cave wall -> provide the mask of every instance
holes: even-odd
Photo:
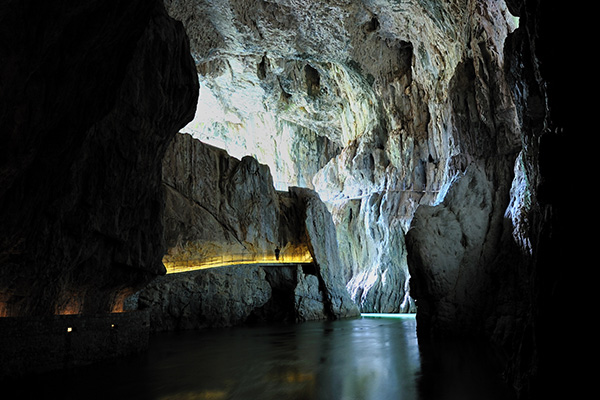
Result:
[[[400,5],[390,1],[334,2],[311,1],[307,8],[288,1],[254,2],[241,1],[164,1],[170,15],[183,22],[189,35],[201,85],[197,116],[184,130],[205,141],[226,149],[238,158],[247,153],[270,166],[277,187],[283,189],[288,185],[314,188],[328,205],[336,222],[343,261],[350,272],[346,277],[351,291],[365,311],[410,309],[410,290],[405,279],[409,274],[405,258],[404,236],[417,205],[434,203],[442,186],[449,182],[461,159],[460,148],[451,138],[452,128],[448,122],[451,107],[447,92],[454,71],[465,53],[466,34],[479,12],[474,2],[412,2]],[[494,23],[502,32],[492,40],[501,40],[502,33],[512,28],[503,2],[494,5]],[[344,228],[351,213],[360,224],[359,234],[353,234]],[[367,277],[378,277],[380,283],[374,286]],[[352,210],[360,201],[359,216]],[[356,243],[372,243],[367,247]]]
[[[240,160],[221,149],[204,143],[188,134],[177,134],[168,147],[163,160],[163,185],[165,193],[164,237],[167,248],[163,260],[167,270],[179,272],[158,278],[130,299],[128,308],[150,311],[152,329],[156,331],[239,325],[246,322],[267,321],[299,321],[358,316],[358,310],[345,288],[344,271],[337,246],[336,232],[331,215],[317,194],[309,189],[291,188],[286,192],[275,191],[269,167],[246,155]],[[280,257],[287,264],[277,264],[274,251],[280,249]],[[210,267],[212,262],[223,266],[193,271],[198,266]],[[259,264],[241,265],[248,261],[258,261]]]
[[[422,204],[417,208],[406,236],[409,269],[411,277],[411,294],[416,298],[421,335],[490,337],[512,331],[514,326],[499,326],[521,318],[517,313],[523,310],[522,298],[501,299],[499,285],[514,274],[518,274],[522,249],[517,247],[504,220],[509,203],[516,161],[521,150],[520,127],[517,108],[512,97],[512,87],[504,72],[504,39],[495,24],[498,10],[494,5],[480,4],[465,32],[466,47],[463,59],[457,64],[449,81],[448,92],[449,115],[446,121],[449,136],[454,143],[455,155],[448,160],[448,173],[451,179],[443,190],[438,202],[430,205]]]
[[[589,382],[585,370],[574,363],[579,354],[583,354],[590,342],[586,333],[571,324],[556,324],[557,315],[568,315],[571,322],[586,320],[593,291],[586,280],[581,278],[571,267],[583,265],[589,253],[585,231],[582,225],[587,219],[585,208],[578,207],[567,187],[574,181],[578,185],[587,179],[583,173],[583,180],[575,176],[569,166],[579,161],[586,162],[577,149],[589,127],[589,122],[583,115],[590,115],[586,98],[587,78],[578,65],[556,51],[574,45],[564,31],[579,36],[585,34],[589,20],[575,8],[565,8],[553,3],[533,0],[507,2],[522,17],[524,28],[507,43],[506,50],[512,60],[508,73],[514,86],[513,93],[520,106],[523,135],[522,170],[531,188],[530,206],[524,212],[525,223],[520,226],[517,238],[529,238],[532,250],[520,281],[528,298],[529,311],[518,331],[523,333],[514,346],[514,355],[509,372],[525,394],[535,398],[584,396]],[[579,307],[573,307],[564,301],[564,293],[577,293]],[[556,346],[557,343],[570,343],[568,347]],[[564,368],[571,363],[574,368]]]
[[[442,202],[434,207],[421,206],[416,212],[407,236],[411,289],[419,307],[418,320],[420,340],[458,338],[483,340],[494,345],[502,364],[504,377],[515,389],[520,398],[539,398],[571,396],[580,391],[578,369],[565,368],[574,355],[559,347],[558,343],[572,343],[577,333],[570,327],[556,323],[556,316],[573,311],[561,298],[561,293],[577,285],[573,276],[559,272],[570,257],[578,258],[577,212],[567,217],[567,196],[563,184],[569,180],[566,165],[570,165],[576,133],[582,129],[581,121],[574,112],[579,106],[577,85],[565,82],[565,78],[574,67],[554,50],[567,44],[557,28],[573,29],[568,11],[546,2],[534,1],[508,1],[511,13],[520,17],[519,28],[508,35],[504,44],[489,52],[493,47],[480,45],[470,54],[479,54],[480,60],[470,57],[457,69],[450,88],[456,137],[460,142],[461,154],[474,160],[459,174]]]
[[[569,112],[577,98],[570,93],[576,85],[564,83],[578,76],[560,50],[569,49],[567,30],[578,20],[557,5],[534,0],[482,1],[474,0],[397,2],[384,0],[326,2],[312,1],[301,7],[291,1],[251,2],[243,1],[215,2],[165,1],[170,14],[185,23],[204,93],[220,105],[224,120],[201,120],[185,129],[235,147],[240,142],[285,181],[299,160],[287,144],[308,139],[296,127],[327,139],[336,150],[317,160],[314,153],[303,153],[320,169],[312,176],[312,185],[328,204],[338,228],[338,240],[351,292],[365,310],[395,308],[408,297],[417,299],[420,337],[477,337],[497,344],[509,377],[522,394],[528,392],[539,371],[551,372],[557,364],[539,355],[542,348],[551,354],[542,333],[551,330],[549,314],[558,301],[560,268],[566,257],[555,250],[567,243],[565,205],[559,184],[569,181],[560,162],[571,147],[564,133],[582,111]],[[391,272],[393,284],[387,290],[377,283]],[[267,132],[266,138],[253,143],[251,132]],[[257,102],[233,101],[240,91]],[[410,276],[410,288],[399,282]]]
[[[376,243],[391,243],[399,264],[392,263],[396,276],[407,276],[402,254],[408,254],[419,312],[419,336],[463,335],[467,330],[496,342],[503,349],[509,377],[523,393],[540,391],[544,377],[557,382],[568,346],[552,346],[573,338],[566,328],[554,325],[552,313],[571,311],[562,294],[575,288],[573,274],[563,273],[563,266],[574,264],[566,250],[574,230],[563,184],[569,181],[562,164],[573,165],[573,134],[583,129],[574,111],[575,64],[558,49],[569,49],[565,32],[575,18],[556,5],[536,0],[490,2],[472,0],[397,2],[378,0],[358,2],[312,2],[313,7],[297,7],[291,2],[199,2],[167,0],[169,14],[183,23],[191,41],[192,62],[183,28],[165,15],[159,2],[92,2],[39,4],[28,1],[5,1],[0,8],[0,98],[2,141],[0,148],[0,315],[42,315],[71,312],[97,313],[118,309],[118,299],[164,271],[160,261],[165,248],[162,236],[160,160],[170,138],[190,119],[200,91],[219,100],[226,121],[210,125],[223,142],[240,140],[250,126],[291,135],[270,137],[255,146],[258,156],[289,155],[271,160],[274,174],[285,178],[303,170],[301,179],[340,204],[329,203],[338,226],[361,220],[365,237],[338,236],[342,250],[366,238]],[[232,106],[231,92],[262,99],[243,111]],[[431,225],[449,228],[429,237],[421,243]],[[461,293],[448,290],[449,277],[460,283]],[[347,281],[364,274],[358,261]],[[459,268],[463,275],[441,273],[447,265]],[[311,168],[302,168],[300,154],[309,156]],[[285,118],[276,119],[264,110],[278,110]],[[431,259],[435,254],[447,258],[443,265]],[[429,242],[436,249],[430,255],[422,244]],[[508,12],[521,18],[518,30]],[[353,266],[357,256],[349,255],[343,260]],[[379,229],[366,229],[371,221],[380,223]],[[387,207],[376,207],[382,193]],[[406,249],[401,244],[410,226]]]
[[[0,11],[0,40],[3,44],[0,56],[0,124],[2,135],[0,156],[0,316],[35,316],[70,313],[94,314],[119,311],[123,298],[165,271],[161,261],[164,252],[162,225],[163,194],[161,184],[161,158],[172,136],[193,117],[198,93],[198,82],[186,34],[181,25],[166,14],[162,3],[157,1],[118,2],[114,1],[52,2],[11,1],[2,3]]]

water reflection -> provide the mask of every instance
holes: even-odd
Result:
[[[430,362],[423,364],[417,341],[415,318],[398,319],[378,318],[365,318],[350,320],[309,322],[296,325],[259,326],[157,335],[152,339],[150,349],[145,355],[47,378],[33,385],[19,388],[23,398],[35,398],[35,390],[45,398],[56,396],[65,399],[227,399],[370,400],[403,399],[407,400],[440,399],[454,399],[453,394],[460,393],[463,400],[500,398],[485,394],[499,393],[495,387],[479,387],[477,391],[462,390],[444,393],[450,387],[468,387],[481,382],[481,370],[472,365],[465,365],[467,373],[478,371],[477,382],[472,382],[468,374],[461,376],[461,365],[451,365],[450,370],[438,367],[448,361],[432,357]],[[459,363],[468,364],[468,356],[461,352],[458,356]],[[423,371],[431,371],[432,380],[423,375]]]
[[[362,319],[328,322],[310,322],[298,325],[240,328],[216,332],[161,336],[154,345],[148,360],[155,374],[151,379],[168,381],[160,390],[160,399],[184,398],[194,392],[197,398],[257,399],[395,399],[399,398],[416,399],[415,376],[419,369],[419,356],[414,327],[414,317],[404,320],[376,320]]]

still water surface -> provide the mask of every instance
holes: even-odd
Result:
[[[65,373],[35,382],[29,387],[20,389],[22,398],[92,399],[129,399],[260,400],[283,399],[372,400],[402,399],[407,400],[499,400],[510,399],[489,369],[464,349],[451,349],[446,355],[444,350],[431,359],[423,360],[418,347],[415,316],[399,318],[363,318],[347,320],[306,322],[301,324],[242,327],[194,332],[160,334],[152,337],[149,351],[142,355]]]

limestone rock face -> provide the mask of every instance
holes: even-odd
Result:
[[[315,192],[308,189],[298,188],[289,189],[292,195],[300,198],[305,208],[305,221],[306,231],[313,256],[315,260],[316,275],[319,279],[319,287],[324,293],[325,307],[329,307],[328,314],[343,317],[356,316],[358,310],[356,305],[349,295],[344,285],[344,273],[345,269],[340,259],[336,232],[330,212]]]
[[[153,331],[165,331],[199,329],[210,327],[227,327],[241,324],[247,321],[254,310],[264,305],[271,297],[271,287],[265,278],[265,273],[261,267],[253,266],[232,266],[191,272],[182,274],[167,275],[156,279],[136,296],[137,302],[136,307],[150,310],[150,326]]]
[[[312,319],[351,317],[358,315],[358,309],[347,292],[331,214],[315,192],[309,189],[292,188],[287,192],[276,192],[268,167],[247,156],[239,160],[220,149],[207,145],[187,134],[177,134],[163,160],[163,176],[166,201],[165,214],[165,238],[168,248],[164,261],[168,270],[184,271],[199,265],[255,263],[276,265],[269,267],[239,265],[168,275],[139,293],[137,307],[149,309],[158,329],[189,329],[195,327],[233,325],[248,321],[265,320],[302,321]],[[288,264],[277,265],[274,251],[279,246],[281,260]],[[299,266],[294,262],[315,264]]]
[[[167,210],[165,217],[165,236],[169,250],[166,261],[175,260],[185,246],[190,246],[194,240],[202,243],[203,254],[196,252],[196,257],[207,257],[226,254],[271,254],[279,244],[279,215],[278,198],[268,168],[249,156],[239,160],[228,155],[225,151],[204,144],[187,134],[178,134],[171,144],[163,160],[163,177],[166,194]]]
[[[560,69],[565,67],[552,43],[564,40],[555,30],[562,23],[557,11],[539,1],[521,0],[493,1],[468,0],[399,2],[390,0],[297,2],[284,0],[264,2],[167,0],[167,9],[174,18],[182,20],[190,36],[202,90],[198,109],[209,106],[211,119],[199,112],[186,130],[241,154],[253,154],[261,162],[270,165],[276,183],[313,187],[327,203],[336,224],[341,258],[348,267],[345,278],[353,297],[365,311],[405,309],[415,297],[422,336],[474,333],[499,344],[509,355],[533,329],[531,299],[547,293],[528,284],[546,239],[555,244],[545,224],[562,220],[547,209],[558,206],[549,198],[560,195],[559,173],[551,160],[560,159],[557,143],[565,144],[564,138],[546,134],[556,119],[564,126],[569,117],[565,103],[576,96],[548,95],[564,89]],[[466,181],[477,182],[478,191],[447,190]],[[474,211],[473,216],[457,215],[460,200]],[[428,238],[426,221],[440,227],[441,233]],[[554,267],[543,267],[545,276],[561,275]],[[548,89],[539,78],[550,75],[554,80]],[[450,321],[458,314],[461,322],[452,327]],[[472,284],[483,284],[486,288],[473,291]],[[535,348],[533,337],[524,348]],[[433,246],[432,255],[427,256],[427,246]],[[412,218],[419,206],[418,222]],[[452,281],[461,292],[453,293]],[[412,240],[404,240],[410,228]],[[470,218],[478,223],[470,229]]]
[[[418,206],[436,204],[440,190],[475,159],[492,160],[489,169],[511,170],[520,146],[518,123],[509,85],[505,84],[503,46],[506,38],[517,26],[504,1],[490,2],[471,0],[401,2],[388,0],[344,1],[220,1],[165,0],[169,15],[183,22],[190,36],[201,87],[196,117],[184,130],[196,137],[223,148],[240,159],[248,153],[270,167],[277,189],[299,186],[315,189],[334,215],[343,262],[350,267],[346,279],[351,292],[364,311],[414,309],[407,280],[409,276],[403,237]],[[508,191],[512,176],[492,179]]]
[[[381,312],[385,313],[416,312],[416,307],[410,293],[405,241],[401,223],[398,219],[393,217],[398,212],[392,209],[397,206],[400,196],[393,193],[382,194],[374,194],[363,200],[349,201],[334,209],[334,220],[336,224],[341,260],[347,267],[346,274],[347,288],[353,299],[364,312]]]
[[[162,3],[157,1],[116,2],[87,0],[68,7],[29,1],[4,1],[0,13],[0,110],[0,129],[2,133],[0,148],[0,315],[12,316],[81,313],[93,314],[119,310],[122,299],[165,271],[163,265],[161,162],[166,146],[175,133],[192,118],[198,94],[198,84],[186,34],[181,25],[166,14]]]
[[[425,331],[429,329],[435,332],[449,332],[460,334],[471,329],[481,329],[473,322],[487,317],[482,313],[486,308],[485,293],[491,290],[490,272],[491,264],[487,262],[487,257],[482,250],[488,233],[492,210],[492,186],[481,169],[472,164],[464,174],[457,178],[442,203],[435,206],[422,206],[417,209],[410,229],[406,237],[409,250],[409,266],[412,279],[412,293],[418,299],[419,313],[419,320],[428,325]]]

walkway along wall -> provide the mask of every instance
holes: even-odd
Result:
[[[269,168],[250,156],[239,161],[223,150],[207,145],[187,134],[178,134],[167,150],[163,163],[163,177],[166,202],[165,213],[165,239],[168,250],[163,260],[168,272],[180,272],[160,277],[130,299],[127,305],[128,309],[145,309],[151,312],[151,330],[196,329],[211,326],[231,326],[253,320],[289,320],[296,321],[357,316],[359,311],[346,289],[332,217],[315,191],[294,187],[285,192],[275,190]],[[196,271],[192,270],[217,265],[222,260],[230,260],[234,264],[237,258],[241,265],[230,265]],[[276,249],[280,250],[278,261],[275,253]]]

